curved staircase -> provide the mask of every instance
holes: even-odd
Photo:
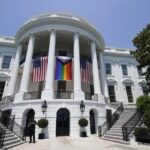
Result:
[[[119,118],[113,126],[104,134],[103,139],[106,140],[107,140],[120,143],[129,144],[129,142],[128,141],[124,141],[123,138],[122,130],[122,126],[135,114],[136,110],[135,108],[124,108],[123,112],[122,113]]]

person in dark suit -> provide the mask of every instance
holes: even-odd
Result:
[[[36,121],[35,122],[34,118],[32,118],[28,125],[29,129],[29,133],[30,139],[29,143],[32,143],[32,140],[34,144],[35,142],[35,133]]]

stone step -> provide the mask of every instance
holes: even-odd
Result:
[[[5,134],[12,134],[12,131],[8,130],[7,129]]]
[[[109,135],[105,134],[104,137],[104,138],[108,138],[113,139],[123,140],[123,136],[121,135],[122,136],[116,135]]]
[[[121,136],[122,138],[122,133],[118,132],[120,133],[113,132],[109,132],[109,131],[104,135],[115,136]]]
[[[11,137],[14,137],[15,135],[11,133],[12,134],[7,134],[6,133],[5,138]]]
[[[4,141],[4,146],[9,146],[9,145],[21,142],[21,140],[17,138],[18,139],[16,139],[9,141]]]
[[[6,137],[4,138],[4,142],[9,141],[15,140],[19,138],[15,136],[11,136],[13,137]]]
[[[131,142],[121,140],[109,138],[102,138],[105,140],[114,142],[118,143],[125,144],[129,145],[130,143]]]
[[[22,142],[12,144],[4,147],[4,149],[9,149],[20,145],[25,143],[25,141],[20,141]]]

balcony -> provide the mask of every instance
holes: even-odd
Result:
[[[59,91],[54,91],[54,99],[73,99],[73,91],[57,90]]]
[[[34,91],[32,92],[28,92],[24,93],[24,95],[23,99],[26,100],[37,99],[41,99],[41,91]]]

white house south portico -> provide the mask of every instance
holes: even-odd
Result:
[[[105,121],[105,109],[104,96],[101,89],[101,81],[99,74],[99,66],[98,55],[104,51],[104,43],[100,34],[90,25],[82,19],[70,15],[62,14],[46,14],[33,18],[22,26],[16,35],[15,40],[18,45],[16,56],[14,63],[15,68],[12,72],[12,77],[10,80],[9,88],[10,90],[8,95],[15,95],[14,104],[12,110],[12,114],[15,114],[15,121],[26,128],[30,116],[34,115],[35,120],[38,120],[43,117],[41,110],[41,105],[45,99],[47,103],[47,109],[46,116],[50,124],[47,130],[47,136],[59,136],[58,120],[62,120],[61,125],[68,123],[67,135],[74,136],[79,136],[80,130],[78,123],[79,118],[81,117],[80,106],[81,99],[85,104],[85,109],[84,116],[88,119],[89,123],[87,130],[88,135],[91,135],[90,114],[92,114],[94,124],[93,131],[97,132],[97,127]],[[32,78],[33,70],[32,62],[38,57],[47,57],[45,76],[44,80],[39,82],[33,82]],[[71,79],[56,79],[57,64],[56,59],[61,57],[63,58],[68,57],[71,61]],[[82,73],[81,69],[83,65],[88,70]],[[67,120],[63,121],[63,116],[66,116]],[[37,134],[41,131],[38,127],[36,134]],[[86,60],[83,64],[81,63],[82,59]],[[61,135],[66,135],[66,133],[61,133]],[[89,64],[85,66],[85,63]],[[68,76],[67,72],[65,76]]]

